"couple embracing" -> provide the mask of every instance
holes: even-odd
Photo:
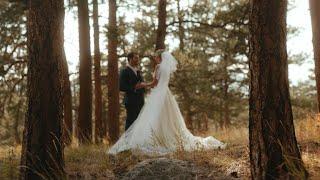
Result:
[[[187,128],[177,103],[169,88],[170,75],[177,70],[177,60],[167,51],[158,49],[152,59],[156,64],[153,74],[153,81],[146,83],[143,79],[141,72],[138,68],[139,66],[139,56],[135,53],[128,53],[128,66],[122,70],[120,74],[120,90],[125,92],[124,100],[127,116],[125,126],[125,132],[116,143],[109,149],[108,153],[115,154],[125,150],[138,151],[147,154],[165,154],[176,151],[180,148],[184,150],[189,151],[200,149],[211,149],[224,148],[225,144],[211,136],[204,138],[192,135]],[[144,98],[145,90],[151,87],[151,91],[147,98],[145,103]]]

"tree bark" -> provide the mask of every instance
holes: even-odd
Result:
[[[19,131],[19,123],[23,116],[22,112],[20,111],[23,109],[22,104],[23,104],[23,100],[21,99],[19,99],[17,107],[16,116],[14,119],[13,130],[13,135],[15,139],[15,143],[18,145],[22,144],[21,143],[21,141]],[[22,93],[19,94],[22,95]]]
[[[102,100],[101,79],[101,65],[100,67],[101,57],[99,43],[99,19],[98,2],[97,0],[93,0],[93,18],[94,38],[94,68],[95,88],[95,142],[100,143],[105,135],[105,130],[104,128],[105,126],[102,120]]]
[[[87,144],[91,142],[92,138],[92,91],[91,66],[92,66],[90,50],[90,31],[88,9],[88,0],[78,0],[79,32],[80,68],[79,72],[80,86],[80,100],[79,105],[78,128],[78,138],[80,144]]]
[[[178,17],[178,28],[179,44],[179,49],[180,51],[184,51],[185,46],[184,42],[185,36],[185,30],[183,26],[183,11],[181,10],[180,1],[181,0],[177,0]]]
[[[77,123],[79,112],[79,107],[78,102],[79,104],[79,98],[77,88],[77,83],[74,82],[72,85],[73,100],[73,104],[72,108],[74,112],[73,115],[74,113],[73,126],[73,130],[72,134],[76,135],[77,137],[78,133],[78,127]]]
[[[287,55],[286,44],[286,22],[287,0],[251,0],[250,29],[250,62],[249,60],[251,82],[250,85],[249,130],[251,171],[252,179],[307,179],[307,172],[303,164],[295,135],[290,98],[289,92]]]
[[[191,109],[191,101],[190,96],[187,90],[183,88],[183,84],[178,84],[178,88],[179,86],[182,91],[183,97],[183,98],[185,106],[186,112],[185,116],[186,116],[185,122],[187,126],[187,127],[192,133],[195,129],[193,125],[193,113]],[[180,75],[186,75],[182,71]]]
[[[315,66],[315,75],[317,92],[318,112],[320,112],[320,1],[318,0],[309,0],[310,12],[312,25],[313,37],[314,58]]]
[[[66,145],[70,145],[72,140],[72,127],[73,129],[72,120],[72,101],[71,86],[69,78],[69,74],[68,65],[65,54],[63,54],[64,58],[63,65],[63,80],[64,84],[63,88],[64,96],[63,102],[64,106],[64,126],[63,136],[64,142]]]
[[[197,121],[197,129],[199,132],[202,131],[202,125],[200,117]]]
[[[191,112],[188,108],[186,114],[186,123],[188,128],[192,133],[194,131],[192,117]]]
[[[18,145],[22,144],[21,143],[21,137],[19,131],[19,123],[23,117],[24,115],[24,108],[25,110],[24,106],[23,108],[24,100],[23,98],[20,98],[17,105],[16,114],[14,119],[13,130],[13,135],[15,139],[15,143]],[[24,96],[24,85],[20,85],[18,89],[19,96],[22,97]]]
[[[220,98],[219,99],[219,126],[221,130],[225,130],[225,125],[224,121],[225,123],[224,114],[224,104],[225,100],[222,98],[224,98],[223,94],[222,94]],[[219,80],[220,88],[221,86],[220,90],[223,92],[223,80],[221,80],[220,82]]]
[[[103,127],[104,129],[105,137],[109,137],[107,129],[108,129],[108,122],[107,118],[108,114],[108,103],[107,96],[102,96],[102,119],[104,127]]]
[[[205,131],[206,131],[210,130],[208,128],[209,119],[207,113],[204,113],[204,120],[205,124],[204,129],[205,127]]]
[[[166,18],[167,14],[166,9],[167,1],[165,0],[159,0],[158,7],[158,26],[156,40],[156,50],[161,49],[165,49],[165,45],[166,27],[167,27],[166,22]]]
[[[15,139],[15,143],[16,145],[20,145],[21,143],[21,141],[19,131],[19,121],[21,120],[21,116],[20,114],[22,113],[18,112],[17,117],[19,117],[14,119],[13,131],[14,139]],[[19,103],[20,105],[20,102]]]
[[[109,0],[109,20],[108,47],[108,104],[109,108],[108,113],[108,126],[109,136],[111,143],[115,143],[118,140],[119,136],[119,85],[118,68],[117,45],[117,26],[116,13],[117,9],[116,4],[116,0]]]
[[[224,55],[223,62],[223,88],[222,86],[223,92],[223,97],[224,105],[223,103],[224,121],[224,129],[225,129],[229,128],[231,124],[230,120],[230,116],[229,99],[229,79],[228,66],[228,62],[229,58],[228,55]]]
[[[63,106],[63,82],[62,78],[63,68],[62,66],[64,59],[63,55],[64,51],[63,47],[64,43],[64,0],[28,0],[28,7],[29,10],[27,27],[28,31],[28,85],[27,95],[28,99],[28,105],[25,122],[24,136],[21,157],[21,170],[20,179],[64,179],[65,177],[63,157],[62,136]]]
[[[229,85],[227,81],[228,80],[225,80],[224,87],[223,86],[224,92],[223,91],[224,95],[224,103],[223,107],[224,115],[224,128],[227,129],[230,127],[231,123],[230,119],[230,115],[229,98],[229,92],[228,94]]]

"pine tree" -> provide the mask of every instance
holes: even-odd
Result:
[[[82,144],[90,143],[92,138],[92,83],[91,66],[92,66],[90,50],[90,30],[89,23],[88,4],[88,0],[78,0],[78,4],[79,36],[79,42],[80,64],[79,76],[80,82],[80,102],[79,104],[78,127],[77,131],[78,135],[79,143]]]
[[[71,86],[69,76],[68,64],[66,58],[65,54],[62,56],[64,57],[63,66],[63,90],[64,94],[63,101],[64,108],[63,106],[64,118],[64,122],[63,124],[64,130],[63,134],[64,138],[63,137],[65,145],[69,145],[71,143],[72,139],[73,124],[72,107],[72,101]]]
[[[119,136],[119,106],[120,108],[119,101],[119,85],[118,68],[117,45],[117,27],[116,12],[117,14],[116,0],[109,0],[109,16],[108,39],[108,108],[108,126],[109,136],[111,143],[114,143],[118,140]]]
[[[27,110],[22,151],[21,156],[21,170],[20,179],[63,179],[65,176],[64,169],[62,137],[63,105],[63,74],[64,52],[63,46],[64,42],[64,0],[30,0],[28,3],[29,14],[28,19],[28,67],[28,106]]]
[[[313,37],[314,56],[315,68],[315,74],[316,86],[318,97],[317,95],[318,109],[319,113],[320,111],[320,28],[319,30],[320,24],[320,1],[318,0],[309,0],[310,12],[312,25]]]
[[[167,27],[166,22],[167,13],[166,9],[167,1],[165,0],[159,0],[158,9],[158,26],[157,30],[156,45],[156,50],[159,49],[165,49],[165,45],[166,27]]]
[[[303,165],[295,134],[289,90],[288,71],[288,65],[286,45],[286,22],[287,0],[252,0],[250,20],[250,31],[251,35],[250,42],[250,72],[251,82],[250,86],[249,115],[250,163],[251,161],[251,175],[253,179],[290,179],[294,178],[301,179],[306,179],[307,172]]]
[[[93,18],[94,38],[94,72],[95,92],[95,140],[96,142],[100,142],[103,137],[104,137],[106,132],[105,129],[105,122],[102,121],[102,100],[101,79],[101,65],[100,67],[101,57],[99,43],[99,17],[98,4],[98,0],[93,0]]]

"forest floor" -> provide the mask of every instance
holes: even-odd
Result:
[[[65,148],[65,166],[69,179],[250,179],[248,138],[248,133],[246,128],[235,128],[216,133],[205,133],[204,136],[209,134],[228,143],[227,149],[221,150],[199,151],[192,152],[178,151],[170,155],[158,157],[137,156],[129,152],[124,152],[117,156],[108,156],[106,152],[108,148],[106,145],[94,145],[77,147],[73,146]],[[312,179],[320,179],[320,121],[316,118],[311,118],[296,126],[296,133],[301,151],[303,160],[309,172]],[[20,147],[0,147],[0,179],[17,179],[20,153]]]

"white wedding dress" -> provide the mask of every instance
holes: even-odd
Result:
[[[143,153],[150,154],[164,154],[173,152],[179,149],[189,151],[203,149],[211,149],[224,148],[225,144],[210,136],[205,138],[193,136],[186,126],[184,120],[177,103],[168,86],[171,74],[176,70],[177,61],[175,59],[169,52],[163,52],[161,55],[162,61],[159,66],[158,71],[156,71],[156,77],[158,80],[157,86],[151,90],[151,92],[147,98],[146,102],[137,119],[112,147],[108,151],[109,154],[116,154],[125,150],[136,150]]]

